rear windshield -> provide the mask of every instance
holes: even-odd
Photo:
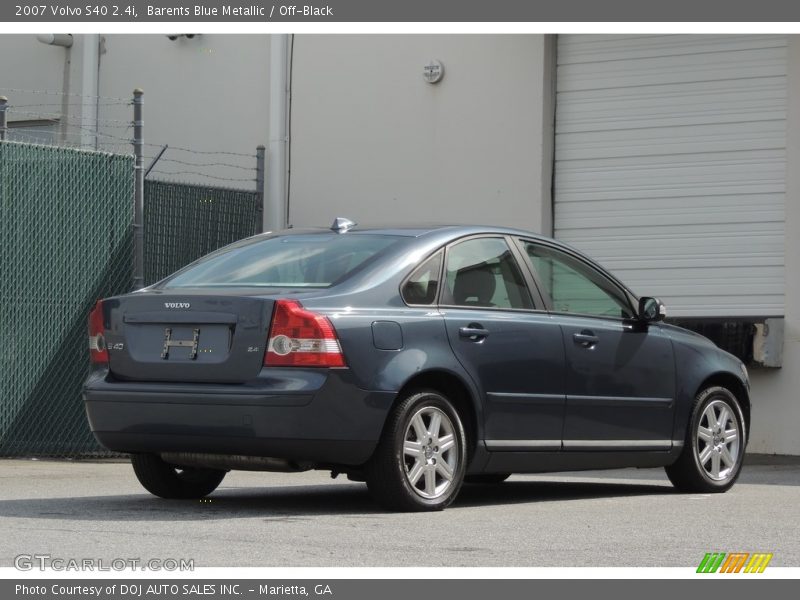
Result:
[[[251,241],[230,246],[201,260],[167,280],[161,287],[166,288],[197,287],[273,287],[326,288],[344,279],[365,263],[398,242],[401,238],[393,236],[362,234],[357,235],[337,234],[297,234]]]

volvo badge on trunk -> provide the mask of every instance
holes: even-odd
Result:
[[[191,307],[190,303],[186,302],[165,302],[164,304],[165,308],[170,309],[187,309]]]

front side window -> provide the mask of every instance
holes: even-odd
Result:
[[[476,238],[457,243],[449,248],[447,255],[446,278],[446,297],[444,303],[458,306],[519,309],[533,309],[533,303],[517,263],[504,239],[500,238]]]
[[[553,311],[606,317],[629,318],[634,316],[629,302],[624,292],[610,280],[594,269],[567,254],[548,247],[529,242],[523,242],[526,252],[539,276],[541,284],[552,301]]]

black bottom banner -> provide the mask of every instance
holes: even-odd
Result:
[[[345,600],[442,600],[454,598],[461,600],[528,600],[547,597],[570,598],[602,598],[613,593],[617,597],[674,600],[677,596],[692,597],[702,594],[733,600],[739,598],[751,600],[755,594],[781,594],[797,585],[794,580],[737,578],[711,575],[695,579],[651,580],[578,579],[568,580],[536,579],[384,579],[239,580],[231,579],[207,580],[166,579],[138,580],[103,579],[87,580],[70,579],[0,580],[0,598],[42,600],[121,600],[137,598],[156,600],[192,599],[283,600],[306,598]]]

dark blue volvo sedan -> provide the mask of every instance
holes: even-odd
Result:
[[[365,483],[378,502],[397,510],[441,510],[455,499],[463,483],[500,483],[512,473],[628,467],[663,467],[678,490],[719,493],[731,487],[741,471],[750,417],[749,382],[743,363],[699,335],[663,323],[665,308],[657,298],[639,297],[586,256],[553,240],[515,229],[459,226],[393,229],[359,228],[340,218],[330,230],[291,230],[255,236],[216,251],[147,289],[99,301],[88,319],[92,369],[83,395],[90,425],[100,443],[111,450],[130,453],[135,474],[147,491],[165,498],[198,498],[213,492],[229,469],[293,471],[325,469]]]

